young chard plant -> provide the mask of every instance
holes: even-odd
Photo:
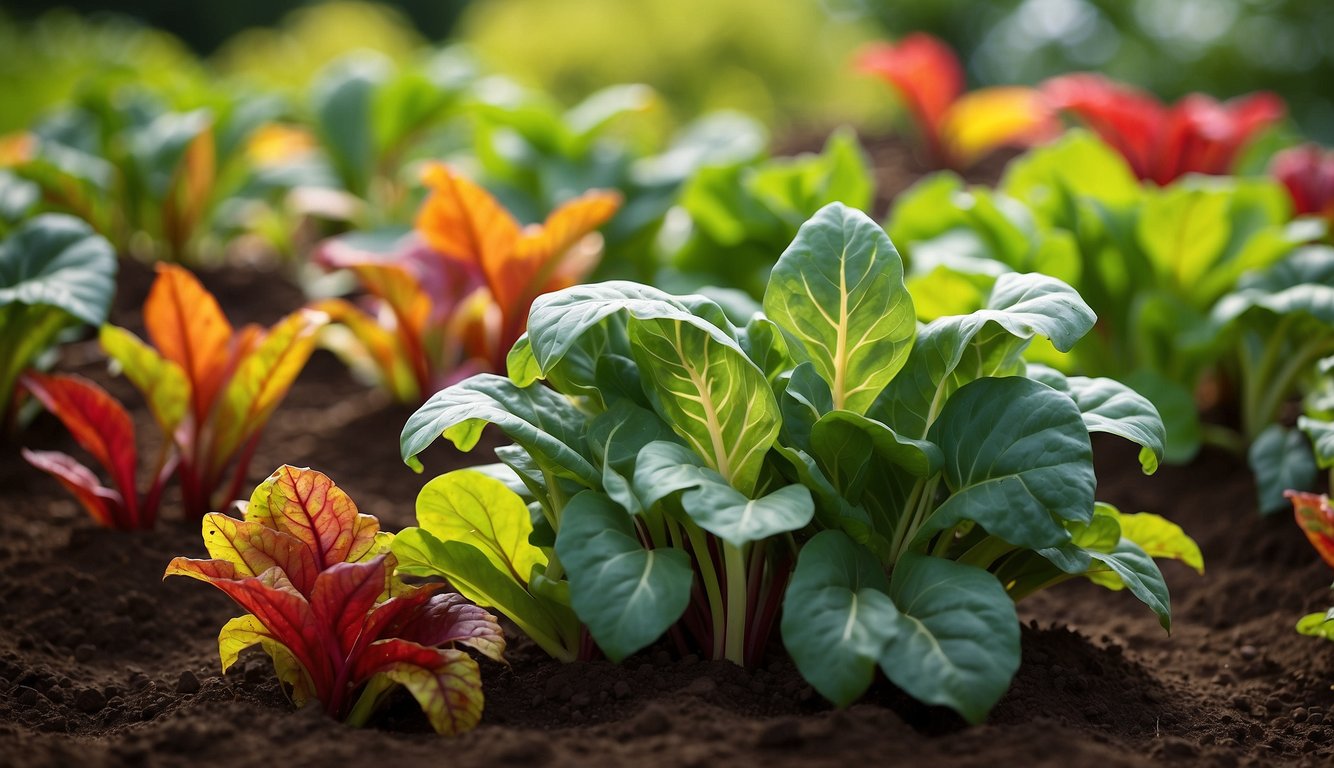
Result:
[[[1094,315],[1069,286],[1043,275],[1002,275],[983,310],[918,326],[899,257],[883,230],[859,212],[831,203],[805,224],[774,267],[760,312],[738,329],[714,302],[622,281],[575,287],[536,300],[524,336],[509,355],[509,378],[477,375],[435,395],[406,424],[401,442],[405,461],[419,467],[417,455],[441,435],[465,451],[475,446],[485,423],[495,424],[516,443],[496,451],[538,508],[528,540],[541,554],[489,558],[472,538],[468,556],[489,573],[529,574],[527,592],[570,607],[603,652],[618,660],[669,632],[677,642],[738,663],[758,660],[781,607],[782,640],[811,685],[841,706],[861,695],[878,664],[894,683],[923,701],[951,706],[973,722],[981,719],[1004,691],[1019,662],[1019,627],[1012,601],[1065,579],[1083,576],[1142,598],[1169,627],[1168,593],[1152,557],[1175,557],[1200,566],[1198,550],[1179,528],[1153,515],[1122,515],[1095,502],[1090,431],[1110,432],[1140,444],[1143,469],[1153,472],[1162,454],[1163,426],[1150,402],[1119,383],[1040,371],[1041,381],[1027,377],[1021,353],[1039,334],[1066,350],[1093,326]],[[487,526],[459,517],[447,526],[433,520],[431,538],[404,532],[394,550],[410,573],[462,570],[464,546],[447,553],[451,540]],[[501,542],[525,538],[521,509],[510,501],[507,526]],[[486,506],[447,485],[441,490],[474,510]]]
[[[67,329],[84,324],[98,326],[104,323],[114,291],[118,264],[114,250],[104,238],[94,234],[88,225],[70,216],[49,213],[27,221],[0,244],[0,432],[17,428],[16,384],[21,373],[37,363]]]
[[[923,33],[914,33],[895,43],[873,43],[862,50],[856,63],[859,70],[882,78],[898,92],[916,124],[918,138],[924,146],[928,161],[933,168],[963,170],[1002,146],[1026,145],[1051,136],[1057,127],[1050,108],[1040,93],[1030,88],[1014,86],[985,88],[965,93],[965,77],[963,67],[952,50],[939,39]]]
[[[1225,175],[1231,172],[1238,153],[1255,135],[1279,121],[1285,112],[1283,101],[1275,93],[1259,92],[1221,103],[1206,95],[1193,92],[1171,106],[1165,106],[1149,94],[1094,74],[1079,73],[1052,78],[1040,87],[1053,108],[1072,113],[1124,157],[1138,178],[1165,185],[1188,173]]]
[[[479,666],[459,645],[502,663],[506,640],[494,617],[454,593],[442,593],[440,584],[406,586],[394,576],[395,558],[389,551],[392,535],[381,532],[375,517],[358,513],[355,503],[323,473],[284,465],[253,491],[241,520],[216,512],[203,516],[203,537],[211,560],[174,558],[163,576],[186,576],[213,584],[248,612],[225,623],[217,639],[224,673],[247,648],[259,645],[272,660],[279,680],[286,685],[296,706],[317,701],[328,716],[359,726],[364,725],[396,684],[411,692],[436,732],[453,735],[472,729],[481,718],[483,698]]]
[[[418,403],[427,395],[471,372],[504,370],[506,354],[524,330],[529,308],[538,295],[574,284],[585,277],[601,256],[602,240],[593,232],[616,212],[621,198],[613,192],[589,191],[555,209],[543,224],[522,227],[485,190],[442,165],[431,165],[424,175],[431,192],[418,214],[416,233],[380,246],[374,236],[352,235],[328,242],[318,258],[326,268],[350,268],[370,297],[365,309],[339,298],[316,305],[349,332],[344,344],[335,339],[333,345],[354,367],[371,371],[401,401]]]
[[[172,474],[179,480],[186,519],[196,519],[237,495],[267,422],[303,368],[326,316],[306,309],[297,310],[268,329],[252,325],[234,331],[216,301],[188,270],[162,263],[144,306],[144,322],[153,347],[123,328],[105,324],[100,335],[102,348],[144,397],[161,434],[151,489],[136,502],[135,430],[124,408],[96,384],[75,376],[29,377],[28,387],[112,476],[115,489],[103,488],[95,474],[65,454],[28,453],[29,462],[54,475],[71,489],[96,520],[116,527],[149,528],[155,523],[163,482]],[[216,498],[231,471],[223,499]]]

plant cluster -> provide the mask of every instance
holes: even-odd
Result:
[[[419,527],[399,534],[392,548],[406,574],[444,576],[465,595],[510,617],[558,659],[588,655],[579,625],[604,654],[616,661],[667,635],[679,646],[746,665],[759,660],[775,627],[805,678],[835,703],[847,704],[869,686],[875,667],[919,700],[948,706],[977,722],[1004,692],[1020,660],[1014,600],[1066,579],[1084,577],[1114,589],[1127,588],[1171,626],[1167,592],[1153,557],[1175,557],[1200,567],[1198,548],[1174,525],[1153,515],[1125,515],[1095,501],[1090,432],[1110,432],[1140,444],[1143,469],[1153,471],[1162,455],[1163,427],[1152,404],[1122,384],[1027,367],[1021,353],[1038,335],[1067,350],[1092,328],[1095,316],[1069,285],[1035,274],[1008,274],[997,280],[985,307],[919,327],[899,256],[881,228],[859,212],[831,203],[803,225],[772,271],[760,312],[736,326],[714,301],[621,281],[574,287],[537,298],[524,335],[509,354],[509,377],[478,374],[436,394],[405,424],[401,449],[408,464],[440,435],[467,451],[491,423],[515,442],[496,451],[502,465],[488,474],[456,473],[432,480],[419,499]]]
[[[481,718],[483,701],[479,666],[462,648],[467,648],[502,663],[506,640],[494,617],[437,584],[407,586],[395,576],[390,534],[381,532],[376,518],[359,513],[353,501],[323,473],[284,465],[253,491],[241,520],[216,512],[203,517],[203,538],[212,560],[175,558],[163,576],[188,576],[217,586],[247,612],[225,623],[217,639],[224,673],[247,647],[258,646],[269,656],[297,706],[316,701],[328,716],[362,726],[397,684],[409,690],[437,733],[454,734],[472,729]]]
[[[1313,362],[1334,352],[1329,293],[1333,288],[1334,250],[1305,244],[1323,235],[1323,225],[1315,219],[1293,218],[1286,192],[1271,179],[1187,176],[1164,186],[1141,184],[1121,158],[1088,135],[1074,131],[1059,141],[1013,160],[997,190],[967,186],[949,173],[926,178],[898,200],[887,229],[908,251],[911,278],[923,317],[975,308],[1000,274],[1034,269],[1073,283],[1098,315],[1096,332],[1083,338],[1064,360],[1041,358],[1064,369],[1121,379],[1151,398],[1168,420],[1168,460],[1188,461],[1206,440],[1254,452],[1272,444],[1284,403],[1299,394]],[[1194,395],[1208,384],[1218,402],[1236,407],[1240,423],[1234,432],[1200,424]],[[1257,457],[1252,461],[1262,487],[1261,506],[1269,512],[1283,504],[1281,483],[1270,480],[1278,464]]]
[[[105,469],[113,484],[106,488],[96,474],[65,453],[24,450],[27,461],[57,478],[101,525],[123,529],[152,529],[165,485],[173,476],[178,479],[186,518],[197,519],[236,497],[269,417],[285,396],[313,350],[318,329],[328,320],[322,313],[300,308],[267,329],[252,324],[234,330],[216,301],[188,270],[162,263],[144,306],[144,320],[151,346],[126,329],[104,324],[99,335],[102,349],[144,397],[161,436],[146,493],[139,493],[135,426],[125,408],[97,384],[77,375],[29,373],[21,380],[25,388],[64,424],[76,441]],[[221,501],[216,493],[228,482]]]

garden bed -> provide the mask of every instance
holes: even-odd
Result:
[[[483,663],[487,702],[481,727],[455,740],[433,736],[417,708],[402,697],[367,730],[353,730],[323,718],[315,709],[292,711],[273,677],[268,659],[255,651],[225,677],[218,674],[216,631],[236,611],[224,595],[182,579],[160,580],[173,555],[203,555],[197,527],[167,516],[156,533],[124,534],[97,529],[53,481],[24,464],[11,444],[0,453],[0,695],[0,749],[14,765],[325,765],[376,760],[397,765],[721,765],[838,765],[903,756],[917,765],[1143,765],[1163,762],[1229,765],[1327,765],[1334,755],[1334,647],[1293,632],[1296,617],[1327,604],[1326,573],[1287,514],[1260,520],[1244,461],[1208,451],[1191,465],[1142,478],[1133,452],[1112,441],[1098,440],[1099,497],[1130,511],[1156,511],[1180,523],[1201,543],[1209,573],[1205,579],[1176,564],[1164,565],[1176,611],[1170,638],[1133,598],[1090,600],[1094,587],[1071,583],[1023,602],[1023,666],[986,725],[969,728],[949,710],[922,707],[881,679],[862,702],[835,712],[805,684],[777,647],[757,670],[675,656],[660,644],[616,666],[601,661],[560,666],[512,632],[511,667]],[[390,531],[412,523],[413,498],[422,483],[397,458],[398,432],[411,411],[354,381],[330,355],[318,352],[269,426],[251,473],[256,482],[281,463],[308,465],[327,473]],[[234,320],[271,322],[302,300],[279,276],[236,271],[203,276]],[[135,329],[150,274],[127,265],[113,322]],[[91,375],[134,403],[127,384],[105,375],[94,344],[66,346],[61,368]],[[24,444],[47,449],[74,447],[46,415],[24,434]],[[478,460],[438,446],[423,456],[429,474]]]

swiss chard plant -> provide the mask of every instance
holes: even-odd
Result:
[[[1233,354],[1224,335],[1220,341],[1218,311],[1226,296],[1243,288],[1244,277],[1269,269],[1285,275],[1300,263],[1299,245],[1320,236],[1324,228],[1315,219],[1293,219],[1287,196],[1278,184],[1262,179],[1189,176],[1161,187],[1141,184],[1121,158],[1090,136],[1075,130],[1059,141],[1012,161],[998,190],[964,186],[956,177],[941,175],[926,179],[899,199],[887,229],[907,251],[913,287],[926,317],[974,309],[1000,273],[1038,269],[1070,281],[1098,314],[1097,331],[1084,337],[1064,360],[1042,358],[1067,370],[1122,379],[1148,395],[1169,419],[1168,460],[1188,461],[1205,438],[1244,449],[1273,418],[1272,408],[1243,423],[1241,434],[1201,427],[1194,402],[1195,394]],[[1230,394],[1214,386],[1225,403]]]
[[[561,205],[541,224],[522,226],[482,188],[443,165],[431,165],[425,173],[430,193],[419,212],[415,232],[380,246],[374,236],[352,235],[327,242],[318,257],[326,268],[350,268],[369,296],[363,308],[343,299],[330,299],[317,305],[347,332],[345,339],[332,345],[357,368],[367,369],[400,400],[417,403],[431,393],[471,372],[504,370],[506,354],[524,330],[529,308],[538,295],[574,284],[586,276],[602,255],[602,240],[594,231],[615,214],[621,200],[617,194],[594,189]]]
[[[215,585],[247,612],[225,623],[218,638],[222,669],[227,671],[245,650],[257,645],[271,658],[276,673],[298,707],[315,701],[328,716],[363,726],[398,684],[414,697],[436,732],[453,735],[472,729],[481,719],[483,699],[480,669],[465,647],[503,664],[505,640],[495,617],[438,584],[406,585],[395,576],[390,534],[381,532],[374,516],[360,514],[351,499],[323,473],[284,465],[253,491],[242,519],[211,512],[203,518],[203,536],[210,560],[174,558],[164,576],[187,576]]]
[[[105,321],[114,290],[118,264],[115,252],[105,239],[94,234],[88,225],[67,215],[47,214],[28,220],[0,243],[0,431],[8,431],[17,426],[16,384],[21,373],[34,365],[56,344],[62,333],[82,324],[98,326]]]
[[[830,136],[820,153],[727,164],[702,168],[689,179],[681,195],[680,208],[688,215],[689,227],[685,234],[674,233],[664,248],[663,266],[652,282],[679,292],[692,292],[713,284],[735,287],[757,299],[762,295],[775,257],[791,242],[801,224],[823,206],[836,201],[861,210],[871,205],[875,186],[868,160],[852,132],[841,129]]]
[[[0,160],[11,186],[18,180],[36,192],[20,210],[5,212],[8,218],[50,211],[76,215],[113,243],[119,253],[173,261],[197,262],[208,248],[219,246],[214,237],[217,213],[249,177],[250,166],[244,152],[248,136],[278,111],[278,103],[261,98],[235,99],[219,95],[208,105],[186,111],[175,109],[149,93],[132,89],[90,89],[73,105],[44,120],[24,135],[23,149]]]
[[[1281,119],[1285,111],[1283,102],[1275,93],[1259,92],[1221,103],[1204,94],[1192,93],[1168,107],[1153,96],[1100,75],[1080,73],[1051,78],[1040,89],[1053,108],[1072,114],[1122,155],[1138,178],[1165,185],[1188,173],[1223,175],[1230,173],[1239,153],[1256,135]]]
[[[1056,128],[1053,113],[1040,93],[1030,88],[1015,86],[990,87],[965,92],[965,71],[953,51],[943,41],[924,33],[913,33],[894,43],[883,42],[870,44],[862,50],[857,61],[858,70],[880,77],[896,90],[915,123],[916,134],[924,149],[927,161],[933,168],[962,170],[1003,146],[1023,146],[1051,136]]]
[[[577,618],[606,655],[618,660],[667,634],[679,645],[744,664],[759,660],[774,627],[810,684],[841,706],[863,693],[878,665],[892,681],[922,701],[950,706],[972,721],[980,721],[1006,688],[1019,662],[1019,624],[1012,601],[1067,579],[1082,577],[1137,595],[1170,627],[1169,597],[1153,557],[1175,557],[1200,567],[1199,549],[1174,525],[1153,515],[1124,515],[1095,501],[1090,432],[1109,432],[1140,444],[1143,468],[1153,472],[1162,455],[1163,425],[1150,402],[1117,382],[1028,369],[1021,354],[1035,336],[1067,350],[1093,326],[1094,314],[1068,285],[1037,274],[1009,274],[999,277],[983,309],[919,327],[899,256],[883,230],[859,212],[831,203],[804,224],[772,270],[760,312],[738,328],[714,301],[625,282],[578,286],[537,299],[525,334],[509,356],[509,377],[477,375],[436,394],[405,425],[401,451],[409,464],[439,436],[470,450],[489,422],[515,442],[496,451],[513,486],[533,502],[531,523],[516,499],[497,504],[500,481],[437,479],[434,497],[418,506],[421,530],[401,533],[393,549],[408,572],[505,586],[506,596],[484,601],[507,613],[502,598],[548,619],[555,646],[572,655]],[[504,522],[486,515],[504,506]]]
[[[313,349],[317,330],[328,320],[323,313],[300,308],[267,329],[253,325],[234,330],[215,300],[190,272],[178,266],[162,264],[144,306],[144,320],[151,346],[126,329],[104,325],[99,336],[103,350],[143,396],[161,435],[149,491],[136,503],[135,431],[124,409],[98,385],[75,376],[30,377],[28,387],[112,476],[114,488],[103,487],[95,474],[67,455],[29,452],[29,462],[54,475],[71,490],[97,521],[117,527],[146,528],[153,526],[166,475],[178,478],[186,519],[197,519],[236,497],[267,422],[292,385]]]

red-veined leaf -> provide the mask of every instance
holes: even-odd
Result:
[[[208,513],[202,519],[203,538],[209,554],[214,560],[227,561],[234,565],[236,578],[256,576],[274,567],[279,568],[301,594],[309,597],[315,585],[318,572],[312,555],[303,542],[290,535],[251,521],[237,520],[222,513]]]
[[[323,702],[329,703],[336,670],[325,645],[322,630],[309,603],[279,568],[272,568],[256,577],[239,575],[237,567],[231,562],[220,560],[199,560],[177,557],[167,567],[163,578],[176,575],[189,577],[210,583],[225,593],[259,622],[275,640],[285,646],[306,671]]]
[[[356,660],[351,679],[360,683],[377,674],[382,674],[405,687],[413,695],[435,730],[443,734],[457,734],[473,728],[480,720],[483,702],[480,672],[476,662],[460,650],[428,648],[405,640],[389,639],[373,643]]]
[[[368,615],[387,590],[389,575],[385,564],[386,554],[367,561],[356,563],[336,563],[320,573],[316,579],[310,602],[315,618],[326,631],[338,640],[342,652],[345,657],[352,652],[368,621]]]
[[[1288,490],[1285,495],[1292,501],[1296,520],[1308,539],[1318,552],[1327,565],[1334,567],[1334,510],[1328,496]]]
[[[144,320],[149,337],[163,356],[179,365],[189,379],[196,423],[205,423],[214,399],[224,383],[224,375],[229,363],[233,331],[216,300],[188,270],[174,265],[159,263],[157,277],[144,305]]]
[[[21,378],[22,385],[65,425],[78,444],[90,453],[109,473],[130,519],[137,525],[138,503],[136,477],[137,456],[133,424],[128,413],[115,399],[91,381],[75,375],[48,375],[32,372]]]
[[[105,487],[93,472],[67,454],[51,451],[32,451],[25,448],[21,450],[22,457],[31,465],[46,472],[55,478],[78,500],[81,505],[100,526],[125,530],[136,527],[135,522],[127,515],[121,495],[114,490]]]
[[[310,549],[318,568],[322,570],[336,563],[359,560],[385,543],[382,537],[377,537],[380,528],[374,516],[359,514],[353,501],[322,472],[284,465],[253,491],[246,513],[246,519],[294,536]]]
[[[503,633],[495,617],[484,609],[468,601],[460,594],[451,592],[432,595],[417,608],[404,614],[386,634],[428,646],[437,646],[455,643],[469,647],[498,662],[505,663],[504,654],[506,644]]]

